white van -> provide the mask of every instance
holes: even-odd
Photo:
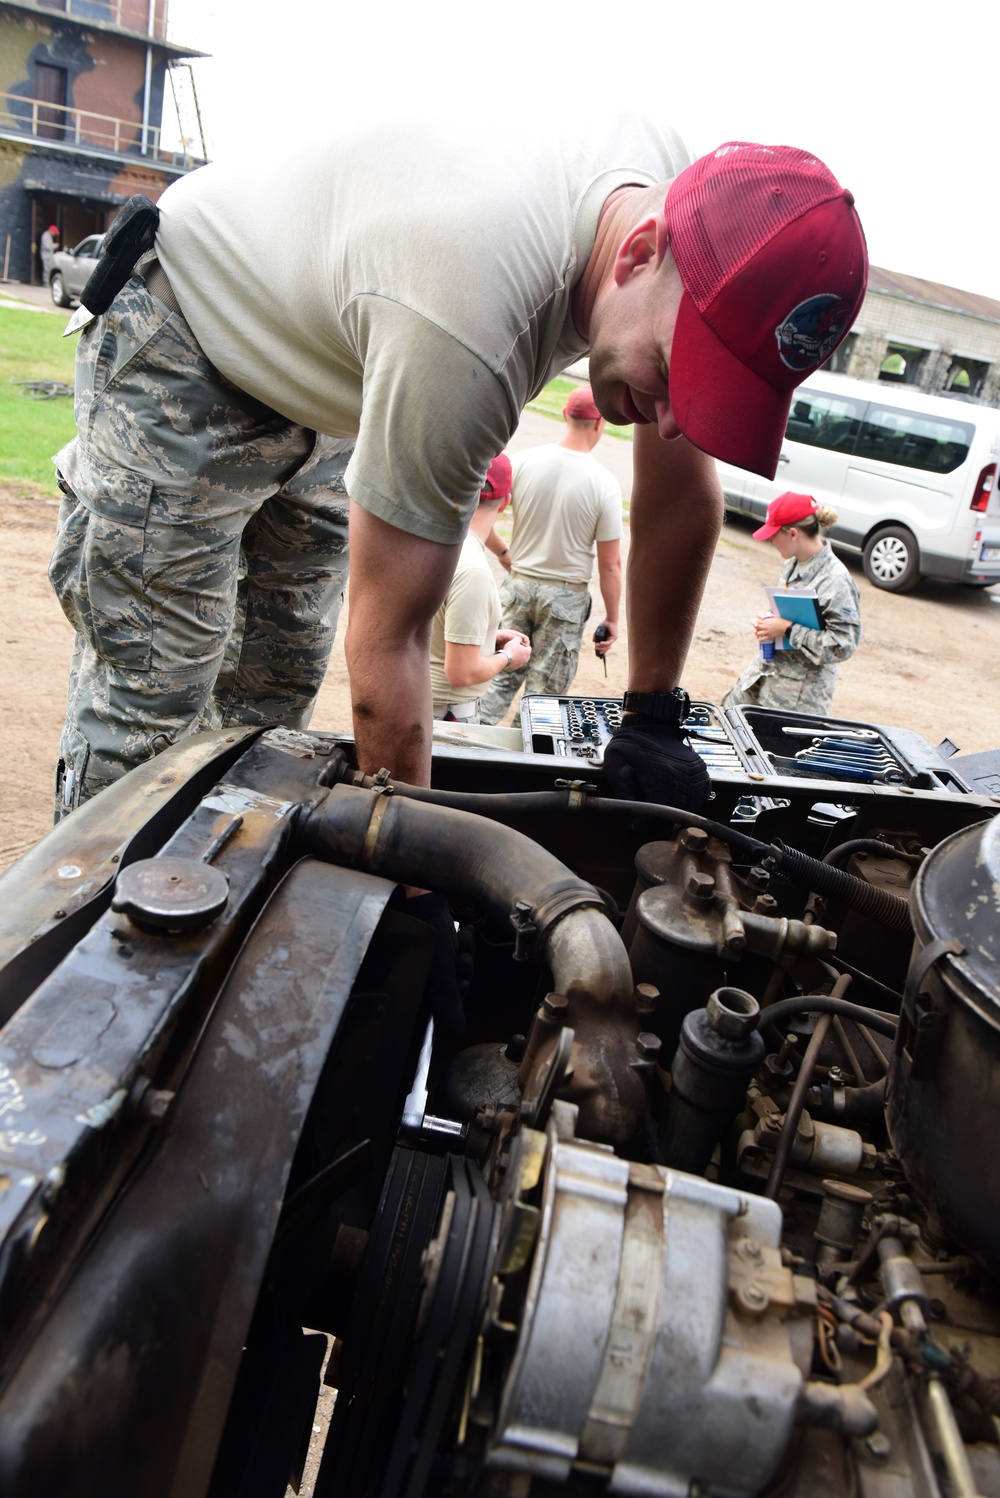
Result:
[[[996,486],[1000,455],[1000,410],[943,396],[928,395],[901,384],[862,381],[819,371],[795,392],[776,477],[772,482],[726,464],[717,464],[728,509],[763,519],[769,502],[785,490],[808,493],[838,511],[839,520],[829,534],[834,544],[863,553],[865,575],[878,587],[903,593],[927,576],[984,588],[1000,580],[1000,495]]]

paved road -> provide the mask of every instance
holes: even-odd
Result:
[[[47,287],[29,285],[16,282],[0,282],[0,305],[5,305],[49,311],[66,319],[71,315],[69,311],[55,307],[52,301],[51,294]]]

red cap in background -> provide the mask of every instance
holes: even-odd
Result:
[[[491,502],[499,499],[508,500],[512,486],[512,468],[510,459],[504,452],[492,460],[488,468],[484,486],[480,493],[480,502]]]
[[[563,409],[563,417],[570,418],[593,420],[600,419],[601,415],[594,401],[591,386],[587,384],[578,387],[571,392]]]
[[[752,533],[755,540],[768,541],[782,528],[803,520],[817,512],[820,507],[813,496],[787,491],[774,499],[768,507],[765,524]]]
[[[710,455],[771,479],[775,473],[794,388],[828,358],[845,336],[862,305],[869,266],[864,235],[852,196],[817,158],[798,148],[731,141],[686,169],[671,184],[664,204],[671,251],[684,287],[675,326],[669,364],[670,407],[686,438]]]

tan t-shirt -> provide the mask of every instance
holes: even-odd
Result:
[[[476,699],[482,695],[487,683],[477,683],[464,687],[452,686],[444,672],[445,643],[474,645],[487,650],[494,644],[501,617],[501,603],[484,544],[476,535],[466,536],[448,594],[432,623],[430,654],[432,697],[435,702],[452,702]]]
[[[588,583],[592,576],[596,543],[618,539],[622,536],[622,497],[619,481],[590,454],[574,452],[556,443],[522,451],[512,461],[512,534],[510,549],[512,570],[519,575],[546,582]]]
[[[296,423],[333,436],[358,440],[345,480],[352,499],[390,524],[431,540],[453,545],[464,537],[490,460],[506,446],[527,400],[587,349],[571,320],[571,292],[594,245],[600,209],[610,194],[625,184],[652,185],[673,177],[690,162],[675,132],[635,112],[600,122],[578,114],[556,129],[514,125],[488,111],[461,121],[360,124],[326,140],[306,137],[276,157],[211,163],[178,180],[161,196],[156,248],[181,309],[210,360],[231,382]]]

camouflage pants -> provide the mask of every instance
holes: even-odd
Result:
[[[164,306],[135,275],[104,314],[84,329],[76,358],[76,437],[55,459],[64,498],[48,577],[76,633],[56,787],[56,818],[189,732],[238,724],[307,726],[333,643],[346,584],[348,502],[343,477],[353,445],[307,431],[233,386],[209,362],[183,317]]]
[[[722,705],[727,707],[750,706],[824,716],[830,714],[837,672],[836,664],[817,666],[803,659],[799,651],[776,652],[770,672],[764,673],[759,657],[748,666],[722,700]]]
[[[576,588],[556,583],[545,583],[511,574],[501,588],[502,628],[524,632],[531,639],[532,655],[527,667],[501,673],[492,679],[481,701],[481,723],[496,724],[503,718],[519,688],[524,684],[525,694],[562,695],[567,692],[575,676],[584,629],[592,608],[592,599],[588,588]],[[519,724],[519,712],[512,721]]]

